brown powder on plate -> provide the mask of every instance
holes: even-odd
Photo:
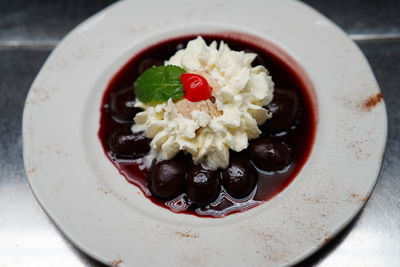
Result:
[[[375,107],[377,104],[381,102],[383,98],[383,94],[382,93],[378,93],[373,96],[369,97],[368,99],[363,102],[362,107],[364,109],[368,111]]]

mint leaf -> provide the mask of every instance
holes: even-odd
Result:
[[[134,86],[135,94],[138,99],[144,103],[156,103],[165,102],[169,99],[176,100],[183,98],[184,92],[182,83],[180,79],[181,74],[185,73],[186,71],[180,67],[171,65],[161,66],[153,67],[148,69],[135,81]]]

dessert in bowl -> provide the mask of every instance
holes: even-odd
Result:
[[[114,76],[103,96],[99,136],[106,154],[128,181],[138,186],[150,200],[175,212],[183,212],[201,216],[222,217],[233,212],[244,211],[272,198],[290,184],[309,156],[315,134],[316,118],[312,88],[290,63],[284,60],[287,56],[274,54],[264,46],[260,46],[236,34],[215,34],[198,36],[194,35],[175,38],[158,43],[137,54]]]
[[[293,265],[314,252],[337,234],[360,210],[370,195],[378,175],[386,140],[387,123],[384,101],[369,109],[362,108],[365,100],[380,94],[379,87],[364,56],[349,38],[326,18],[298,1],[254,1],[250,6],[241,1],[218,2],[212,1],[195,1],[195,10],[182,1],[121,1],[91,18],[69,34],[52,53],[33,83],[26,102],[23,121],[24,163],[32,190],[45,211],[65,235],[82,250],[105,264],[131,266],[189,265],[212,266],[220,265],[262,266]],[[283,142],[291,149],[291,164],[279,171],[264,171],[258,168],[248,149],[231,154],[241,153],[257,173],[256,193],[253,199],[237,198],[225,194],[228,206],[240,211],[215,220],[224,213],[222,204],[218,215],[198,214],[197,211],[207,211],[207,205],[200,207],[192,205],[184,211],[172,212],[165,204],[172,200],[155,197],[149,188],[149,170],[139,168],[149,151],[151,141],[140,135],[143,145],[127,150],[128,157],[135,151],[135,158],[114,158],[108,146],[109,138],[114,131],[127,129],[127,136],[131,136],[136,111],[129,110],[127,117],[110,111],[135,100],[133,85],[143,71],[162,64],[200,34],[208,45],[222,40],[234,51],[255,52],[258,56],[252,66],[265,65],[274,83],[273,103],[278,97],[280,90],[296,91],[300,100],[300,118],[288,135],[267,132],[263,125],[256,125],[263,133],[258,136]],[[256,207],[239,207],[254,200]],[[192,155],[186,153],[185,158],[191,165]],[[265,108],[272,113],[272,103]],[[102,120],[99,133],[99,114]],[[220,193],[227,190],[222,184]],[[121,173],[133,184],[128,184]],[[122,101],[127,96],[131,101]]]

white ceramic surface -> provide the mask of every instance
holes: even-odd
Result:
[[[119,2],[92,17],[72,31],[55,49],[34,81],[26,101],[23,120],[24,159],[26,171],[33,192],[47,214],[73,243],[93,257],[109,265],[128,266],[272,266],[293,264],[309,255],[327,242],[351,220],[363,206],[371,193],[379,172],[386,140],[387,122],[384,102],[370,108],[364,103],[381,92],[365,58],[353,42],[340,30],[323,16],[303,4],[287,0],[256,0],[248,4],[239,0],[201,1],[173,0],[167,1],[141,0]],[[105,156],[97,137],[102,93],[110,79],[129,58],[146,46],[171,37],[195,33],[213,33],[222,31],[245,32],[267,40],[282,48],[302,66],[314,85],[319,117],[316,140],[311,156],[296,179],[282,192],[270,201],[243,213],[233,214],[221,219],[202,218],[183,214],[176,214],[155,205],[142,195],[139,189],[129,184]]]

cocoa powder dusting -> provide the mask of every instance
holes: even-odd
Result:
[[[182,237],[189,238],[198,238],[199,236],[199,235],[189,232],[191,231],[187,232],[180,232],[176,231],[178,232],[174,232],[178,235]]]
[[[118,267],[124,262],[120,259],[116,260],[113,260],[111,263],[112,266],[114,267]]]
[[[367,110],[368,111],[375,107],[377,104],[381,102],[383,98],[383,94],[382,93],[378,93],[373,96],[369,97],[368,99],[364,101],[362,105],[363,109]]]

